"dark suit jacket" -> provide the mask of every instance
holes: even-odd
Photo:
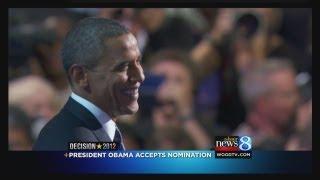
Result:
[[[49,121],[41,131],[39,136],[33,147],[33,150],[40,151],[49,151],[68,150],[69,142],[97,142],[101,141],[106,142],[111,142],[109,137],[101,125],[91,112],[70,97],[66,104],[62,109],[53,119]]]

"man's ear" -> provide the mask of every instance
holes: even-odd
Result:
[[[88,85],[88,77],[87,73],[83,67],[79,65],[75,64],[73,64],[69,69],[69,73],[71,80],[73,84],[73,85],[78,86],[84,88],[86,88]]]

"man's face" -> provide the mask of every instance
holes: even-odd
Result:
[[[151,68],[152,72],[157,75],[164,76],[165,80],[157,90],[156,95],[157,101],[162,105],[157,107],[154,111],[154,117],[155,123],[161,126],[161,124],[168,124],[164,122],[170,121],[170,123],[176,123],[171,119],[175,119],[175,117],[180,111],[180,113],[190,107],[192,103],[192,83],[191,76],[187,68],[182,64],[178,62],[170,60],[165,60],[159,62]]]
[[[157,93],[158,100],[163,101],[169,100],[182,93],[189,96],[192,91],[192,82],[190,74],[187,68],[182,64],[178,62],[164,59],[163,61],[158,63],[153,67],[152,68],[152,72],[157,75],[164,76],[165,80],[159,88],[158,92]]]
[[[117,115],[131,114],[136,113],[139,107],[137,102],[139,94],[138,89],[144,78],[143,70],[140,64],[141,56],[138,48],[136,38],[131,34],[129,33],[107,40],[108,50],[106,57],[102,59],[94,69],[88,71],[88,89],[90,98],[96,105],[104,110],[112,117],[119,116]]]
[[[26,99],[26,101],[22,102],[22,107],[23,109],[30,117],[35,118],[44,118],[47,120],[51,119],[55,114],[56,112],[53,106],[53,95],[45,90],[43,89],[42,93],[35,93]]]
[[[294,114],[296,110],[297,105],[299,96],[297,86],[296,86],[294,73],[288,70],[283,70],[283,71],[275,73],[269,77],[272,84],[274,88],[266,99],[267,105],[267,111],[271,120],[279,126],[286,126],[289,122],[289,121]]]

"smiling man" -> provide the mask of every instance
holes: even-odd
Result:
[[[118,142],[118,150],[125,150],[120,130],[116,127],[116,120],[119,115],[132,114],[138,111],[139,107],[137,100],[139,95],[138,90],[140,85],[144,80],[143,68],[140,64],[141,55],[135,37],[123,26],[112,20],[101,18],[86,18],[78,23],[67,35],[62,48],[62,56],[63,64],[68,76],[72,91],[72,93],[68,101],[61,111],[43,128],[34,146],[33,150],[68,150],[68,142]]]

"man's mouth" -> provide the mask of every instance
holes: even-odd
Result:
[[[139,95],[139,88],[137,87],[133,88],[124,89],[122,92],[122,94],[124,94],[126,96],[130,97],[132,99],[138,99]]]

